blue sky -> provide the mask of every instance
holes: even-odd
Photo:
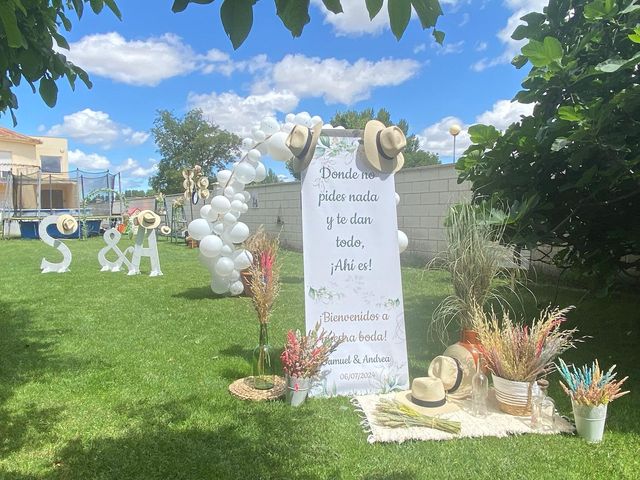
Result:
[[[413,19],[400,42],[389,31],[385,7],[373,22],[368,21],[363,0],[342,0],[345,12],[336,16],[323,8],[321,0],[312,0],[311,19],[300,38],[294,39],[276,17],[274,2],[263,0],[255,5],[253,30],[239,50],[234,51],[220,24],[218,2],[207,6],[191,5],[181,14],[171,13],[171,0],[118,1],[124,20],[119,21],[107,10],[96,16],[88,8],[67,37],[72,51],[63,53],[88,72],[95,86],[90,90],[79,84],[74,92],[61,82],[57,106],[50,110],[27,86],[19,88],[18,131],[26,134],[68,137],[71,168],[122,171],[126,188],[144,188],[159,158],[150,131],[157,109],[168,109],[180,116],[193,107],[203,108],[207,119],[241,135],[267,114],[283,120],[286,113],[307,111],[328,121],[337,110],[387,107],[394,119],[405,118],[425,149],[439,153],[443,161],[451,161],[452,140],[447,127],[456,122],[465,128],[458,138],[458,154],[468,145],[467,126],[478,122],[491,123],[502,129],[532,107],[511,102],[525,73],[508,64],[521,45],[509,38],[520,17],[530,11],[541,10],[545,0],[441,0],[445,14],[437,26],[447,34],[442,48],[433,42],[430,32],[421,30],[417,19]],[[278,173],[286,173],[283,163],[266,161]],[[0,118],[1,125],[13,128],[8,114]]]

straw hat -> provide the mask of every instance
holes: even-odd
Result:
[[[160,233],[164,235],[170,235],[171,233],[171,229],[170,227],[166,225],[162,225],[160,228]]]
[[[404,164],[404,157],[401,152],[405,149],[407,143],[406,138],[402,130],[396,126],[387,127],[382,123],[376,120],[372,120],[366,123],[364,134],[364,146],[367,159],[370,165],[376,170],[383,173],[394,173],[401,169]]]
[[[143,210],[136,217],[138,225],[146,229],[153,229],[159,226],[161,219],[156,213],[150,210]]]
[[[452,394],[456,392],[461,385],[464,373],[460,363],[456,358],[441,355],[434,358],[429,365],[428,374],[431,377],[435,377],[440,378],[447,393]]]
[[[198,190],[199,197],[203,199],[207,199],[210,195],[210,190],[206,189],[202,189]]]
[[[198,189],[207,189],[209,185],[209,180],[206,176],[203,176],[199,177],[196,183]]]
[[[190,191],[194,190],[195,186],[195,182],[191,179],[185,179],[183,182],[183,187],[186,191]]]
[[[75,232],[78,228],[78,224],[75,218],[71,215],[67,214],[63,214],[58,217],[56,224],[57,228],[60,233],[65,235],[69,235]]]
[[[307,168],[314,154],[316,145],[318,141],[322,128],[322,124],[318,123],[311,129],[301,125],[295,125],[284,143],[294,155],[294,167],[297,171],[301,171]]]
[[[449,397],[459,399],[465,398],[471,395],[472,385],[472,379],[475,373],[476,367],[474,358],[470,351],[461,345],[457,343],[448,347],[443,354],[443,356],[453,358],[457,360],[462,370],[462,378],[460,385],[456,391],[451,393]]]
[[[192,170],[184,169],[183,168],[182,173],[183,178],[188,179],[192,179],[193,177],[193,172]]]
[[[440,379],[435,377],[420,377],[413,380],[411,386],[411,390],[400,392],[396,395],[396,399],[400,402],[411,407],[420,413],[427,415],[434,415],[456,411],[460,408],[455,404],[447,401],[444,385]]]

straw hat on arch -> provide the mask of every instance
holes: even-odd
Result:
[[[284,143],[294,155],[294,170],[299,172],[308,167],[314,154],[316,146],[322,130],[322,125],[319,121],[312,129],[302,125],[295,125]]]
[[[68,235],[72,234],[76,231],[78,227],[78,223],[76,219],[71,215],[67,214],[64,214],[59,216],[56,222],[56,226],[58,230],[61,234]]]
[[[399,127],[395,126],[386,127],[382,122],[375,120],[371,120],[365,125],[364,136],[364,147],[366,156],[369,163],[374,169],[382,173],[395,173],[403,167],[404,163],[404,157],[402,153],[407,144],[405,134]]]
[[[137,222],[139,226],[148,230],[157,228],[161,221],[161,217],[154,212],[150,210],[143,210],[136,216]]]

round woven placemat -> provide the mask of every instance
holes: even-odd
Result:
[[[229,386],[229,390],[232,395],[243,400],[260,401],[264,401],[275,400],[283,396],[286,390],[286,386],[284,378],[277,376],[274,377],[274,387],[268,390],[261,390],[253,388],[253,377],[249,376],[235,381]]]

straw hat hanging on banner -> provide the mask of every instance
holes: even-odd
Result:
[[[420,377],[413,380],[411,386],[411,390],[400,392],[396,395],[396,399],[400,402],[409,406],[417,411],[426,415],[434,415],[452,412],[460,409],[457,405],[448,401],[442,381],[438,378],[434,377]]]
[[[407,143],[406,138],[402,130],[396,126],[387,127],[382,123],[376,120],[372,120],[366,123],[364,134],[364,146],[366,157],[370,165],[376,170],[382,173],[395,173],[403,167],[404,163],[404,157],[401,152],[405,149]]]
[[[78,227],[78,223],[76,219],[71,215],[67,214],[63,214],[58,217],[56,224],[57,228],[60,233],[65,235],[69,235],[75,232]]]
[[[161,219],[156,213],[150,210],[143,210],[137,215],[136,219],[139,226],[149,230],[157,228],[159,226]]]
[[[315,150],[322,128],[322,124],[318,123],[311,129],[301,125],[295,125],[286,140],[285,143],[294,156],[293,166],[295,171],[299,172],[307,168],[314,154]]]

